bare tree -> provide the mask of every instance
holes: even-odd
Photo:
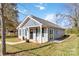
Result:
[[[1,23],[1,30],[2,34],[1,32],[2,36],[1,35],[2,39],[2,47],[1,54],[4,55],[6,54],[6,48],[5,35],[5,31],[6,33],[5,28],[5,22],[3,9],[4,8],[4,4],[1,4],[1,18],[2,16]]]
[[[57,17],[60,16],[64,19],[66,17],[68,17],[72,25],[73,23],[75,28],[76,27],[78,30],[79,28],[79,4],[77,3],[71,3],[66,5],[70,6],[69,7],[69,13],[71,14],[57,14]]]
[[[16,7],[16,4],[10,3],[2,3],[1,6],[1,19],[2,17],[1,22],[1,30],[2,34],[1,32],[2,44],[1,48],[2,46],[2,51],[1,51],[3,56],[4,55],[6,54],[6,44],[5,40],[6,36],[6,28],[10,28],[15,30],[18,24],[17,18],[17,14],[16,10],[13,9]],[[5,26],[5,24],[6,24],[6,25]]]

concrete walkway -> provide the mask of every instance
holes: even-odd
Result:
[[[13,45],[24,43],[26,41],[22,41],[18,42],[6,42],[6,44]],[[0,43],[1,45],[1,40]]]
[[[60,43],[64,41],[65,40],[58,41],[60,40],[55,40],[52,42],[59,43]]]

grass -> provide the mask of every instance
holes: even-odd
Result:
[[[18,38],[14,37],[8,37],[7,36],[6,41],[11,42],[16,42],[20,41]],[[1,42],[1,37],[0,40]]]
[[[79,55],[79,45],[78,47],[79,42],[78,44],[79,40],[78,41],[79,38],[79,37],[78,37],[75,35],[73,35],[73,36],[64,40],[64,42],[60,43],[49,42],[44,44],[39,44],[29,43],[25,43],[14,45],[10,46],[12,45],[6,45],[7,47],[7,51],[8,55],[16,55],[14,56],[18,55],[21,56],[19,55],[23,56],[26,55],[24,56],[28,55],[26,56],[36,56],[34,55],[39,56],[75,56]],[[78,52],[78,53],[77,54],[77,52]]]
[[[21,41],[17,38],[15,37],[11,38],[7,38],[6,41],[11,42],[16,42]]]
[[[79,33],[78,35],[77,38],[78,36],[77,45],[77,55],[79,55]]]
[[[13,33],[9,33],[11,34],[7,33],[6,36],[6,41],[11,42],[16,42],[21,41],[16,37],[18,36]],[[0,42],[1,40],[1,33],[0,35]]]

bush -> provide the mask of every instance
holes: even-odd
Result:
[[[6,37],[10,38],[13,37],[17,37],[17,35],[12,33],[13,34],[10,34],[6,33]],[[1,35],[0,33],[0,37],[1,39]]]
[[[77,37],[79,37],[79,34],[77,34]]]
[[[68,29],[67,28],[66,33],[71,34],[79,34],[79,32],[78,28],[71,28],[73,29]]]

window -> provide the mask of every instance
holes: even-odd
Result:
[[[50,30],[50,35],[51,33],[51,28]]]
[[[27,29],[25,29],[25,36],[27,36]]]
[[[50,29],[50,34],[53,34],[53,29]]]
[[[36,36],[38,36],[40,32],[40,29],[38,28],[36,28]]]
[[[50,39],[54,38],[53,37],[53,30],[54,29],[50,28]]]
[[[42,28],[42,37],[44,37],[44,28]]]

